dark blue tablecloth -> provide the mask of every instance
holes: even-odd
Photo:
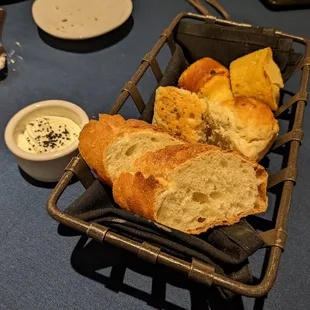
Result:
[[[310,168],[310,112],[308,108],[305,115],[305,137],[299,159],[299,174],[293,197],[288,229],[289,238],[281,263],[276,285],[266,299],[237,299],[224,304],[209,294],[207,288],[189,283],[181,277],[171,274],[166,270],[143,263],[127,253],[78,237],[64,237],[57,233],[58,224],[48,216],[45,206],[51,188],[31,181],[21,174],[12,155],[6,148],[3,139],[0,140],[0,309],[160,309],[208,309],[208,302],[212,309],[310,309],[310,240],[310,193],[308,187]],[[13,60],[9,65],[9,76],[0,86],[0,130],[3,137],[4,128],[10,117],[20,109],[34,102],[49,99],[60,99],[72,101],[84,108],[90,117],[109,110],[124,84],[133,74],[144,55],[150,50],[162,31],[178,12],[195,11],[185,0],[135,0],[132,17],[117,31],[100,39],[94,46],[85,47],[64,45],[39,32],[32,19],[31,12],[32,0],[4,5],[8,14],[3,36],[3,44]],[[260,1],[220,0],[221,4],[230,12],[233,20],[272,27],[297,35],[310,37],[310,10],[297,10],[282,12],[273,12],[266,9]],[[84,190],[80,184],[70,185],[59,205],[66,206]],[[122,111],[127,116],[136,116],[135,109],[127,108]],[[159,59],[165,62],[165,53]]]

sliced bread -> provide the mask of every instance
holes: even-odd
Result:
[[[168,147],[152,152],[146,153],[135,161],[133,172],[123,172],[114,182],[113,193],[115,201],[124,209],[129,210],[165,225],[190,234],[198,234],[218,225],[230,225],[237,222],[242,218],[250,214],[257,214],[265,211],[267,207],[267,198],[266,194],[267,174],[263,167],[236,152],[223,151],[217,147],[195,143]]]
[[[119,176],[122,172],[129,171],[129,172],[133,171],[133,164],[135,160],[147,152],[160,149],[170,145],[176,145],[183,144],[184,141],[174,137],[154,126],[148,124],[148,127],[143,128],[126,126],[115,135],[114,139],[104,146],[102,162],[107,172],[107,176],[109,179],[109,184],[112,184]]]
[[[120,115],[100,115],[99,121],[91,120],[81,131],[79,139],[79,150],[82,156],[88,164],[91,169],[93,169],[100,179],[111,186],[120,173],[126,171],[132,171],[133,162],[140,156],[146,152],[159,149],[169,145],[184,144],[183,140],[174,137],[163,130],[156,127],[143,121],[135,120],[129,120],[125,121]]]

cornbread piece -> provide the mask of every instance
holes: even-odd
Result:
[[[230,65],[230,73],[232,90],[234,97],[241,96],[254,97],[254,98],[263,102],[269,106],[273,111],[277,110],[279,102],[280,90],[284,85],[280,70],[273,59],[271,48],[268,47],[244,56],[234,61]]]

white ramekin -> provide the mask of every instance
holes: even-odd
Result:
[[[53,182],[58,181],[63,174],[66,166],[69,163],[70,159],[78,153],[78,139],[73,143],[67,147],[59,151],[53,152],[46,154],[35,154],[24,151],[17,146],[16,141],[16,133],[21,130],[25,123],[32,118],[44,115],[50,115],[68,117],[76,123],[82,128],[89,120],[87,114],[78,106],[70,102],[59,100],[49,100],[32,104],[19,111],[11,118],[6,127],[4,136],[7,147],[13,153],[20,168],[33,178],[40,181],[49,182]]]

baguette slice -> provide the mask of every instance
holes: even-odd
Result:
[[[104,146],[110,142],[114,137],[119,128],[125,125],[127,123],[121,115],[99,114],[99,122],[94,120],[90,120],[90,123],[86,124],[80,134],[79,139],[79,150],[82,156],[89,166],[97,175],[104,182],[109,181],[106,177],[106,172],[105,168],[102,164],[102,159]]]
[[[108,184],[112,185],[122,172],[129,171],[133,171],[133,165],[136,159],[138,158],[148,151],[154,151],[166,147],[166,146],[183,144],[185,142],[170,135],[166,132],[152,125],[145,123],[147,126],[142,128],[128,125],[122,128],[109,143],[104,146],[103,149],[102,163],[107,172],[106,175],[108,180]]]
[[[112,116],[110,115],[100,115],[99,121],[90,121],[81,131],[79,139],[79,150],[82,156],[89,166],[98,175],[99,179],[111,186],[120,173],[126,171],[132,171],[132,167],[134,160],[146,152],[159,149],[170,145],[183,144],[184,141],[172,136],[160,129],[143,121],[131,119],[126,121],[119,115]]]
[[[230,225],[239,221],[242,217],[263,212],[267,210],[267,198],[266,194],[267,174],[263,167],[236,152],[224,151],[214,146],[204,145],[196,143],[168,147],[153,152],[149,152],[137,159],[134,165],[134,172],[125,172],[120,174],[119,178],[115,180],[113,190],[114,199],[121,207],[168,226],[190,234],[198,234],[218,225]]]
[[[195,142],[206,143],[206,123],[207,105],[206,100],[200,99],[196,94],[189,91],[170,86],[165,87],[159,87],[156,91],[156,95],[154,109],[153,124],[154,124],[164,129],[168,132],[177,136],[179,136],[189,142]]]
[[[211,101],[220,101],[232,99],[233,97],[230,84],[230,75],[228,69],[218,62],[211,58],[206,57],[196,61],[183,72],[179,79],[178,86],[181,88],[197,93],[199,98],[206,98]]]
[[[282,76],[280,70],[275,62],[274,62],[271,48],[268,47],[254,52],[237,59],[230,64],[230,73],[232,90],[235,97],[240,96],[254,97],[254,98],[263,102],[269,106],[274,112],[278,108],[280,93],[280,88],[284,87]]]

